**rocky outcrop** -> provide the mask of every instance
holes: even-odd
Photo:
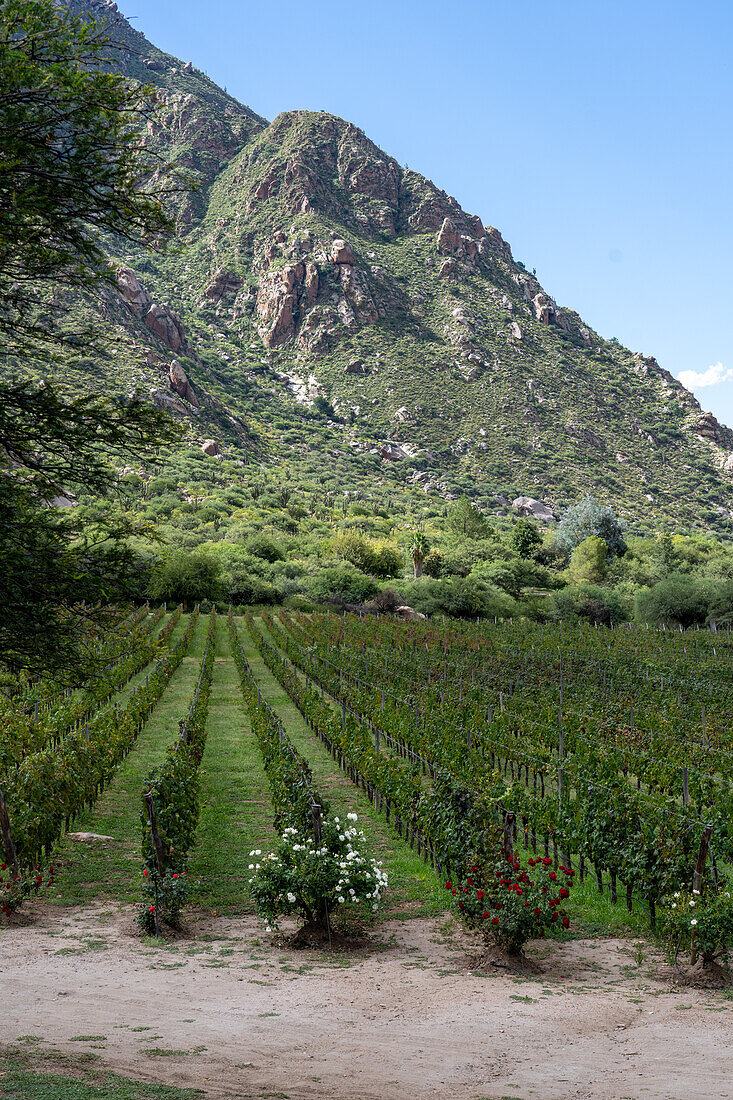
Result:
[[[315,263],[301,261],[266,273],[262,278],[257,289],[256,310],[259,321],[258,330],[263,341],[267,347],[276,347],[293,338],[304,310],[315,303],[319,288],[319,272]]]
[[[177,351],[184,347],[186,342],[185,333],[182,322],[175,312],[165,305],[153,304],[145,314],[145,324],[163,343],[173,351]]]
[[[720,424],[711,412],[704,412],[699,418],[694,425],[694,431],[705,439],[722,446],[724,440],[723,431]]]
[[[354,360],[348,364],[344,369],[344,374],[357,375],[366,375],[370,373],[369,367],[361,360]]]
[[[223,269],[219,269],[215,274],[210,282],[204,291],[204,298],[214,302],[218,302],[229,294],[235,293],[242,287],[242,279],[233,272]]]
[[[331,249],[331,259],[334,264],[340,265],[344,264],[352,266],[355,262],[355,258],[351,245],[342,239],[336,239],[332,242]]]
[[[521,496],[512,500],[512,507],[522,516],[532,517],[544,522],[550,522],[555,520],[555,516],[551,507],[544,503],[525,496]]]
[[[170,365],[169,374],[172,391],[198,409],[200,403],[195,393],[185,372],[177,360],[173,360]]]
[[[221,451],[218,443],[212,439],[206,439],[201,445],[201,450],[205,455],[213,457],[220,455]]]
[[[159,410],[175,413],[181,415],[189,415],[190,410],[177,395],[169,390],[159,389],[153,389],[150,395],[153,403]]]
[[[152,303],[152,298],[139,281],[138,277],[132,269],[124,267],[117,270],[116,275],[117,286],[121,294],[134,316],[140,319],[146,314]]]

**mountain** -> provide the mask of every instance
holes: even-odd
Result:
[[[112,0],[66,0],[69,6],[103,20],[122,47],[114,62],[127,77],[153,84],[162,111],[145,133],[151,150],[179,164],[198,186],[178,201],[176,246],[161,254],[109,245],[120,291],[105,293],[96,323],[108,354],[104,359],[79,349],[68,375],[79,388],[137,389],[190,423],[190,442],[209,439],[229,458],[287,469],[294,455],[314,474],[369,493],[387,483],[412,500],[470,495],[485,507],[500,509],[520,494],[546,502],[556,513],[589,491],[643,528],[665,521],[729,532],[733,508],[733,435],[653,358],[602,338],[571,309],[561,307],[513,255],[498,229],[463,211],[456,200],[376,147],[358,127],[328,113],[288,110],[270,123],[229,96],[197,69],[155,48],[121,16]]]

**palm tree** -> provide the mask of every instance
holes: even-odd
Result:
[[[423,531],[419,530],[413,533],[408,548],[413,557],[414,571],[414,578],[419,579],[423,573],[423,561],[430,548],[429,541],[427,537]]]

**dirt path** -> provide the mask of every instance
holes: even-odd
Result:
[[[193,938],[162,947],[142,943],[130,933],[130,914],[108,909],[39,912],[33,924],[0,932],[0,977],[3,993],[0,1042],[11,1043],[34,1036],[70,1055],[93,1054],[103,1066],[138,1079],[202,1088],[208,1098],[280,1096],[296,1100],[395,1100],[431,1098],[578,1100],[709,1100],[733,1096],[733,1004],[718,993],[678,989],[660,959],[633,960],[624,941],[574,941],[564,944],[535,944],[533,955],[542,953],[542,978],[521,979],[508,970],[473,973],[466,964],[471,941],[444,918],[385,923],[374,932],[370,948],[349,957],[284,949],[254,918],[210,920]]]

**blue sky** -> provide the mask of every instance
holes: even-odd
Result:
[[[733,223],[730,214],[733,6],[729,2],[661,0],[559,0],[555,3],[460,0],[372,0],[368,3],[211,0],[120,0],[120,9],[158,46],[194,64],[266,118],[293,108],[327,110],[353,121],[397,160],[423,173],[504,234],[514,252],[560,303],[574,308],[601,334],[651,355],[694,390],[703,406],[733,426],[733,317],[730,270],[733,259]]]

